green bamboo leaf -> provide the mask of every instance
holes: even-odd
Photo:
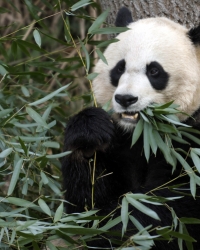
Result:
[[[35,29],[33,32],[33,36],[37,45],[41,48],[41,37],[39,32],[37,32],[39,31]]]
[[[165,120],[173,124],[178,125],[184,126],[187,127],[192,127],[188,125],[180,122],[178,122],[169,118],[166,116],[161,114],[161,117],[165,119],[163,120]]]
[[[64,210],[63,201],[57,209],[55,213],[54,219],[54,223],[55,222],[59,221],[62,217],[62,215]]]
[[[23,185],[22,192],[23,195],[27,195],[28,189],[28,183],[27,179],[26,179]]]
[[[78,1],[76,4],[72,5],[70,9],[72,10],[70,11],[74,11],[80,8],[88,5],[91,4],[90,0],[80,0],[82,1]]]
[[[37,137],[31,136],[33,137],[27,136],[20,136],[15,138],[20,138],[22,141],[27,142],[37,142],[47,140],[51,137],[45,137],[47,136],[41,137]]]
[[[149,140],[150,126],[149,127],[148,123],[145,122],[144,125],[143,133],[144,149],[145,159],[146,157],[147,162],[149,161],[150,153],[150,144]]]
[[[192,150],[195,154],[200,155],[200,148],[192,148]]]
[[[8,148],[6,149],[0,153],[0,158],[6,158],[13,150],[13,148]]]
[[[106,47],[110,44],[113,43],[117,42],[120,40],[118,39],[114,38],[116,39],[107,40],[100,43],[96,46],[97,48]]]
[[[30,103],[29,102],[29,106],[35,106],[45,102],[50,99],[54,97],[56,95],[62,91],[66,89],[71,85],[69,84],[66,85],[53,92],[38,100],[34,102]]]
[[[103,53],[98,49],[96,49],[96,52],[101,60],[106,64],[108,65],[108,63]]]
[[[23,222],[23,225],[18,226],[14,229],[17,231],[21,231],[26,229],[30,226],[34,224],[36,224],[37,220],[31,220]]]
[[[178,219],[180,220],[180,221],[185,224],[200,224],[200,219],[189,217],[183,217]]]
[[[144,113],[140,112],[140,115],[145,122],[150,123],[149,120]]]
[[[134,199],[127,196],[126,197],[128,202],[137,209],[143,213],[157,220],[161,220],[160,219],[156,212],[155,212],[151,209],[147,207],[138,201]]]
[[[195,174],[190,174],[190,188],[192,196],[195,198],[196,194],[196,185]]]
[[[33,203],[31,202],[20,198],[12,197],[8,197],[6,200],[10,203],[14,205],[27,208],[30,207],[38,207]]]
[[[43,211],[44,213],[50,216],[51,216],[51,212],[48,206],[44,200],[43,199],[39,199],[38,202],[38,203],[40,207]]]
[[[46,184],[49,182],[49,181],[45,173],[43,172],[40,173],[43,183]]]
[[[170,235],[175,237],[179,239],[182,239],[186,241],[192,242],[196,242],[196,240],[190,236],[185,234],[181,234],[177,232],[173,231],[170,231]]]
[[[5,109],[0,111],[0,118],[2,118],[9,114],[13,111],[13,108],[9,109]]]
[[[178,242],[179,250],[183,250],[183,239],[180,239],[179,237]],[[182,234],[183,234],[183,225],[180,221],[179,223],[179,233]]]
[[[131,147],[135,144],[141,135],[144,127],[144,123],[143,119],[140,119],[137,124],[134,130],[132,137],[132,142]]]
[[[158,132],[159,131],[153,130],[153,135],[157,144],[158,148],[160,149],[164,156],[166,161],[172,166],[173,166],[173,170],[174,170],[176,166],[176,162],[173,157],[172,158],[171,152],[168,146],[167,144],[166,146],[166,142],[165,144],[162,138]]]
[[[99,73],[92,73],[88,75],[87,74],[87,79],[90,80],[92,80],[96,78],[98,74]]]
[[[142,225],[134,216],[130,215],[129,216],[129,217],[131,221],[138,230],[141,231],[147,235],[150,236],[150,235],[146,229],[145,231],[145,229]]]
[[[153,130],[152,126],[150,126],[149,131],[149,143],[152,150],[154,154],[155,155],[156,155],[158,146],[157,145],[157,144],[153,135]]]
[[[170,124],[165,124],[160,122],[156,122],[158,130],[164,133],[168,133],[168,134],[172,133],[176,133],[178,131]]]
[[[22,141],[20,137],[18,138],[22,148],[23,149],[26,156],[28,155],[28,150],[26,146],[23,141]]]
[[[182,131],[181,130],[181,134],[186,137],[198,144],[200,145],[200,139],[198,139],[198,138],[194,136],[189,133]]]
[[[106,19],[109,13],[109,10],[104,11],[100,16],[97,17],[97,18],[93,23],[88,30],[89,35],[93,30],[94,30],[100,27],[101,25]]]
[[[19,40],[16,40],[18,46],[22,46],[24,48],[30,48],[31,50],[35,50],[40,52],[43,51],[43,50],[36,45],[32,43],[22,40],[18,39]]]
[[[102,227],[98,229],[101,229],[99,230],[105,231],[110,230],[108,229],[112,228],[118,224],[121,223],[121,216],[118,216],[118,217],[112,220],[111,220]]]
[[[67,151],[62,153],[51,155],[46,155],[46,158],[50,159],[59,158],[63,157],[71,153],[71,151]]]
[[[38,245],[36,241],[33,241],[32,244],[34,250],[41,250]]]
[[[26,111],[30,116],[37,124],[42,126],[47,129],[49,129],[49,128],[46,122],[36,111],[31,108],[27,106],[26,109]]]
[[[180,137],[179,136],[175,136],[171,134],[168,134],[169,137],[173,140],[183,144],[188,144],[190,143]]]
[[[21,86],[21,90],[24,96],[26,97],[30,97],[30,95],[29,91],[25,86]]]
[[[11,52],[14,58],[16,58],[17,54],[17,43],[14,41],[16,40],[12,41],[11,48]]]
[[[177,152],[175,150],[171,149],[172,154],[174,155],[181,164],[187,173],[189,175],[193,173],[193,170],[192,169],[182,156]]]
[[[51,242],[52,241],[46,241],[46,245],[47,249],[54,250],[58,250],[57,247],[54,246]]]
[[[11,195],[15,187],[18,180],[21,168],[23,163],[23,159],[21,157],[15,165],[14,163],[14,169],[12,177],[10,183],[7,194],[8,196]]]
[[[199,134],[200,136],[200,131],[191,127],[186,128],[188,127],[178,127],[179,132],[180,131],[183,131],[191,133]]]
[[[127,228],[129,215],[128,212],[128,203],[126,197],[123,197],[122,201],[121,212],[121,218],[123,226],[122,229],[122,236],[123,238],[125,231],[126,233]]]
[[[61,194],[61,190],[59,189],[57,185],[54,184],[54,180],[50,178],[49,179],[48,177],[49,181],[47,184],[53,191],[55,194],[60,195]]]
[[[190,154],[191,157],[193,162],[199,173],[200,173],[200,158],[194,153],[193,149],[191,149]]]
[[[16,40],[15,41],[17,45],[24,54],[29,57],[30,55],[29,51],[27,50],[26,46],[22,45],[24,44],[19,43],[19,40],[18,39]]]
[[[108,34],[119,33],[124,32],[130,29],[126,27],[108,27],[106,28],[99,28],[92,31],[91,34]]]
[[[3,76],[7,74],[8,72],[1,64],[0,66],[0,74]]]
[[[52,141],[47,141],[42,144],[44,147],[53,148],[60,148],[60,144],[58,142]]]

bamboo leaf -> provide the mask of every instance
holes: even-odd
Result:
[[[124,32],[130,29],[126,27],[108,27],[106,28],[99,28],[92,31],[91,30],[91,34],[108,34],[119,33]]]
[[[44,213],[50,216],[51,216],[51,212],[48,206],[44,200],[43,199],[39,199],[38,202],[38,203],[40,207],[43,211]]]
[[[132,137],[132,142],[131,147],[135,144],[141,135],[144,127],[144,123],[143,119],[140,119],[137,124],[134,130]]]
[[[74,11],[82,7],[89,5],[91,3],[90,0],[80,0],[82,1],[78,1],[76,4],[72,5],[70,9],[72,10],[70,11]]]
[[[49,181],[45,173],[43,172],[40,173],[43,183],[46,184],[49,182]]]
[[[128,221],[129,216],[128,211],[128,203],[126,197],[123,197],[122,202],[121,213],[122,225],[123,223],[122,232],[122,237],[123,237],[125,232],[126,232]]]
[[[26,109],[26,111],[30,116],[37,124],[42,126],[47,129],[49,129],[49,128],[46,122],[36,111],[31,108],[27,106]]]
[[[149,135],[150,131],[151,133],[150,129],[150,125],[149,127],[148,123],[144,122],[144,130],[143,135],[144,147],[144,151],[145,157],[148,163],[150,155],[150,148]]]
[[[105,11],[97,17],[97,18],[93,23],[88,30],[89,35],[93,30],[94,30],[100,27],[102,23],[106,20],[107,16],[108,16],[109,10],[107,10]]]
[[[71,85],[69,84],[66,85],[53,92],[38,100],[34,102],[30,103],[29,102],[29,106],[36,106],[49,100],[55,96],[62,91],[66,89]]]
[[[54,222],[56,222],[60,220],[62,216],[64,210],[63,201],[57,209],[55,213],[54,220]]]
[[[71,151],[67,151],[62,153],[51,155],[46,155],[46,158],[51,159],[56,158],[60,158],[65,156],[71,153]]]
[[[37,32],[39,31],[35,29],[33,32],[33,36],[37,45],[41,48],[41,37],[39,32]]]
[[[143,213],[157,220],[161,220],[160,219],[156,212],[155,212],[151,209],[147,207],[138,201],[127,196],[127,198],[126,196],[128,202],[137,209]]]
[[[0,158],[6,158],[13,150],[13,148],[8,148],[6,149],[0,153]]]
[[[193,162],[199,173],[200,173],[200,158],[194,153],[193,149],[191,149],[190,154],[191,157]]]
[[[12,177],[10,183],[7,194],[8,196],[12,194],[13,190],[14,190],[19,177],[20,171],[22,166],[23,160],[21,157],[15,165],[14,164],[14,169]]]
[[[21,86],[22,93],[23,93],[25,97],[30,97],[30,95],[29,91],[25,86]]]
[[[106,64],[108,65],[108,63],[103,53],[98,49],[96,49],[96,52],[101,60]]]

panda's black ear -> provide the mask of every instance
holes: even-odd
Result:
[[[118,11],[117,16],[115,22],[115,26],[118,27],[125,27],[129,25],[129,24],[133,22],[133,20],[132,15],[130,10],[125,7],[123,7]]]
[[[194,28],[190,29],[188,33],[189,37],[194,44],[195,45],[200,45],[200,23],[199,26]]]

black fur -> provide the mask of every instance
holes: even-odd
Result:
[[[169,80],[169,75],[158,62],[154,61],[156,62],[151,62],[146,68],[146,74],[152,86],[157,90],[164,90],[166,87]],[[157,72],[156,74],[152,74],[152,72]]]
[[[111,84],[116,87],[118,86],[118,83],[120,78],[125,71],[125,67],[126,63],[124,59],[123,59],[121,60],[120,60],[110,72],[110,74]]]
[[[200,45],[200,23],[199,26],[191,29],[190,30],[188,33],[188,35],[192,42],[196,45]]]
[[[176,170],[172,176],[172,167],[165,162],[162,153],[157,153],[156,157],[152,155],[148,163],[143,154],[143,142],[142,137],[131,149],[131,133],[125,133],[119,129],[115,123],[112,123],[110,118],[106,112],[99,108],[89,108],[82,111],[71,119],[66,127],[65,140],[65,150],[73,150],[72,154],[65,157],[63,161],[62,168],[64,180],[64,187],[66,191],[65,199],[75,205],[67,204],[67,213],[78,212],[84,211],[85,206],[91,210],[91,173],[88,156],[92,156],[97,151],[95,179],[95,207],[101,210],[99,215],[107,215],[118,206],[119,197],[127,192],[140,193],[145,193],[179,176],[182,170],[182,166],[179,163]],[[167,204],[172,206],[178,217],[191,217],[200,218],[200,198],[195,200],[190,195]],[[155,220],[145,215],[133,207],[129,207],[133,214],[140,222],[144,227],[151,224],[154,226],[164,226],[171,225],[172,221],[171,213],[166,206],[157,206],[151,205],[150,207],[159,215],[161,221]],[[155,246],[151,249],[156,250],[178,250],[179,248],[176,240],[169,243],[166,241],[155,241]],[[200,230],[200,225],[187,225],[188,232],[199,242],[194,244],[194,250],[200,250],[199,234]],[[167,197],[173,197],[177,194],[166,188],[153,192],[157,195]],[[102,238],[97,241],[88,243],[88,245],[92,245],[96,247],[110,247],[110,242]],[[189,178],[186,176],[173,181],[170,185],[181,183],[188,183]],[[181,148],[188,152],[190,145],[182,145],[176,144],[174,148]],[[134,229],[129,228],[129,235],[134,234]],[[117,210],[116,216],[119,216],[121,210]],[[121,230],[120,225],[114,230]],[[103,176],[102,178],[97,178]]]
[[[118,11],[115,23],[116,28],[117,27],[125,27],[129,25],[129,24],[133,22],[132,15],[130,11],[130,10],[125,7],[123,7]]]

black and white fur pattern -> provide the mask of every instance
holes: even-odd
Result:
[[[128,25],[129,30],[116,36],[120,40],[108,46],[104,54],[108,62],[108,66],[100,60],[97,64],[95,70],[98,74],[93,83],[94,92],[98,103],[102,105],[111,100],[115,116],[111,117],[101,108],[87,108],[70,119],[67,125],[65,135],[65,150],[72,150],[72,153],[64,158],[62,168],[64,180],[65,199],[76,206],[67,204],[67,213],[82,212],[86,208],[91,209],[91,196],[92,190],[90,160],[96,151],[96,165],[94,193],[95,207],[101,209],[100,214],[107,215],[118,206],[119,197],[128,192],[139,193],[146,193],[170,181],[175,180],[170,185],[188,183],[188,176],[177,178],[182,172],[182,167],[179,163],[172,176],[172,170],[163,157],[162,153],[157,153],[156,158],[153,154],[147,163],[143,153],[143,140],[141,139],[130,149],[132,132],[137,122],[136,113],[152,103],[165,103],[173,100],[180,105],[181,110],[191,115],[195,113],[195,117],[198,117],[200,104],[200,26],[190,30],[165,18],[150,18],[132,22],[131,14],[125,7],[119,11],[115,25],[122,26]],[[149,225],[158,226],[170,226],[172,222],[172,216],[169,208],[172,207],[179,218],[184,217],[200,218],[200,199],[188,196],[170,203],[166,206],[150,206],[160,217],[162,221],[157,221],[145,215],[135,208],[129,207],[132,213],[144,227]],[[154,250],[179,250],[177,240],[171,241],[155,241]],[[200,250],[200,225],[187,225],[188,232],[198,241],[193,245],[195,250]],[[99,240],[87,244],[99,248],[103,247],[112,247],[106,236]],[[166,197],[172,197],[177,195],[166,187],[155,191],[155,195]],[[190,146],[195,147],[197,145],[183,145],[176,143],[175,147],[188,151]],[[198,120],[193,124],[195,128],[200,129],[200,123]],[[129,226],[129,236],[136,232]],[[121,210],[117,209],[115,216],[119,216]],[[114,229],[121,231],[121,224]],[[181,116],[180,120],[185,120],[185,116]]]

